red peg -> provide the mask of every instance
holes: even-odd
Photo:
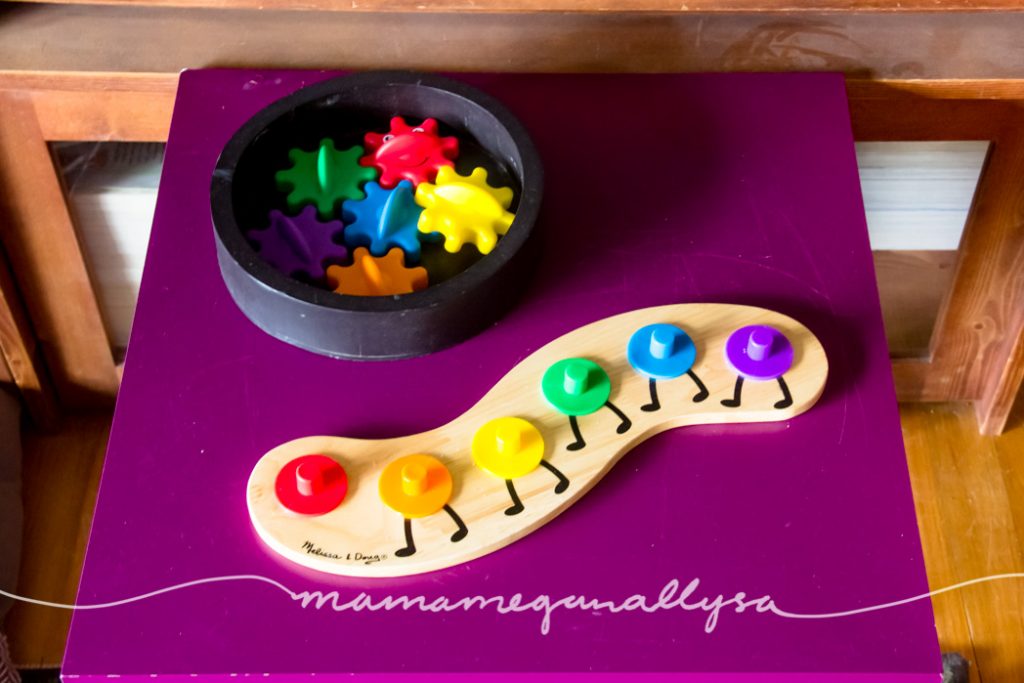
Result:
[[[328,456],[316,454],[299,457],[287,463],[279,472],[275,484],[275,492],[280,503],[290,511],[306,515],[323,515],[339,506],[347,494],[347,476],[342,466]]]

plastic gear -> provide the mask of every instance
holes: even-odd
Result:
[[[419,232],[427,233],[440,232],[444,237],[444,249],[452,253],[458,252],[466,242],[473,243],[482,254],[489,254],[497,244],[498,236],[506,234],[514,219],[514,214],[508,211],[514,196],[512,189],[507,187],[494,188],[487,183],[487,171],[480,167],[475,168],[469,176],[461,176],[452,167],[443,167],[438,171],[436,184],[422,183],[417,187],[415,197],[417,203],[424,208],[418,223]]]
[[[366,196],[361,187],[363,183],[376,179],[377,170],[360,164],[359,159],[363,152],[363,147],[355,146],[343,151],[336,150],[333,140],[323,139],[316,150],[308,152],[296,147],[288,151],[292,166],[275,174],[275,179],[279,190],[287,193],[286,202],[290,211],[296,212],[303,206],[311,204],[315,206],[321,218],[327,219],[335,216],[337,207],[340,202],[351,199],[361,199]]]
[[[402,117],[395,117],[391,119],[389,133],[368,133],[363,137],[367,153],[359,162],[365,166],[372,166],[380,171],[380,184],[383,188],[390,189],[403,179],[417,185],[423,182],[433,182],[439,169],[451,166],[459,151],[458,139],[454,137],[439,137],[436,119],[427,118],[419,126],[409,126]]]
[[[415,202],[412,183],[403,179],[393,190],[384,189],[376,182],[366,183],[366,199],[345,201],[342,206],[345,228],[345,242],[349,248],[367,247],[373,256],[381,257],[394,247],[401,248],[405,253],[407,263],[419,263],[421,248],[418,221],[423,209]]]
[[[428,283],[427,271],[423,267],[405,268],[404,255],[401,249],[393,248],[383,257],[373,257],[365,247],[355,248],[353,265],[347,266],[330,266],[326,272],[328,282],[335,292],[341,294],[361,296],[385,296],[411,293],[425,288]]]
[[[315,207],[307,206],[298,216],[288,216],[276,210],[270,212],[269,228],[261,230],[250,230],[245,234],[258,250],[262,259],[283,273],[290,276],[301,273],[314,280],[321,280],[325,275],[324,264],[345,261],[348,253],[346,248],[334,241],[335,237],[341,235],[344,228],[341,221],[320,222]]]

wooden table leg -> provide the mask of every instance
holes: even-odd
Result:
[[[894,363],[897,384],[912,387],[917,400],[973,400],[980,432],[987,434],[1002,433],[1024,378],[1024,183],[1024,113],[1016,125],[1001,132],[995,137],[988,161],[982,175],[960,247],[956,272],[934,332],[931,361],[898,361]]]
[[[917,84],[907,91],[899,84],[860,84],[851,87],[851,105],[855,134],[860,140],[990,140],[990,155],[982,173],[961,242],[954,277],[935,325],[928,358],[896,358],[893,363],[897,394],[902,401],[973,401],[981,433],[998,434],[1004,429],[1024,378],[1024,182],[1024,89],[1018,83],[1002,94],[1009,99],[997,99],[982,88],[973,92],[961,83]]]
[[[997,434],[1003,431],[1024,377],[1024,114],[1022,110],[1016,125],[994,142],[961,245],[959,262],[944,315],[940,319],[937,334],[941,340],[949,341],[936,350],[936,358],[952,371],[963,368],[967,376],[964,393],[974,397],[977,420],[982,434]]]

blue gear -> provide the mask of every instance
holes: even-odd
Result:
[[[367,197],[361,200],[346,200],[342,206],[342,214],[346,226],[344,234],[346,244],[351,251],[360,246],[368,248],[373,256],[381,257],[394,247],[401,248],[405,254],[406,265],[419,262],[421,250],[420,235],[418,228],[419,217],[423,209],[415,203],[412,183],[402,180],[391,190],[384,189],[376,182],[368,182],[364,188]]]

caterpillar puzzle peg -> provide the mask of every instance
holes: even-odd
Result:
[[[725,359],[728,364],[737,374],[733,396],[722,401],[723,406],[734,408],[740,406],[744,379],[760,382],[776,380],[782,392],[782,399],[775,403],[775,409],[783,409],[791,406],[793,400],[788,386],[783,376],[793,364],[793,346],[784,334],[779,330],[767,325],[753,325],[736,330],[727,340],[725,350]]]
[[[631,428],[632,422],[624,413],[609,400],[611,392],[611,381],[606,371],[595,362],[581,358],[571,358],[559,361],[548,368],[541,381],[542,390],[546,399],[551,406],[568,417],[570,427],[575,438],[566,448],[571,451],[583,449],[586,445],[579,426],[578,417],[595,413],[603,407],[613,412],[621,420],[615,431],[622,435]]]
[[[322,571],[349,576],[378,577],[410,575],[446,568],[486,555],[522,538],[567,509],[586,492],[598,497],[602,487],[593,485],[637,444],[663,430],[699,424],[764,422],[791,419],[812,407],[824,389],[829,368],[823,346],[807,328],[785,315],[761,308],[726,304],[679,304],[636,310],[593,322],[546,344],[516,365],[467,412],[445,425],[419,434],[376,440],[317,435],[289,441],[264,454],[255,465],[247,485],[247,507],[256,531],[268,546],[291,561]],[[296,481],[294,461],[311,453],[332,460],[347,476],[347,491],[340,505],[328,500],[308,514],[298,514],[275,494],[277,480],[286,481],[289,493]],[[662,400],[657,410],[644,409],[655,397],[651,381],[690,376],[698,392],[685,400]],[[752,380],[741,403],[738,394],[744,378]],[[587,440],[575,420],[585,415]]]
[[[403,515],[405,545],[394,553],[396,557],[409,557],[416,552],[412,529],[412,519],[432,516],[443,509],[455,523],[458,528],[450,539],[453,544],[461,541],[468,533],[466,526],[453,508],[448,505],[453,489],[452,477],[446,466],[438,459],[427,455],[418,454],[401,457],[389,463],[384,469],[378,480],[379,495],[384,504]]]
[[[513,480],[522,477],[542,465],[558,480],[553,490],[558,495],[569,487],[569,480],[558,469],[545,459],[545,444],[541,432],[529,422],[520,418],[504,417],[487,422],[474,434],[471,447],[474,463],[482,469],[504,480],[513,505],[503,512],[509,517],[523,512],[525,508],[516,491]]]
[[[650,402],[640,408],[647,413],[661,408],[657,388],[657,381],[674,379],[687,374],[699,390],[691,400],[698,403],[707,399],[710,393],[698,376],[692,369],[696,359],[696,345],[686,332],[677,326],[664,324],[653,324],[637,330],[630,339],[627,348],[627,357],[631,365],[640,373],[649,378]]]

